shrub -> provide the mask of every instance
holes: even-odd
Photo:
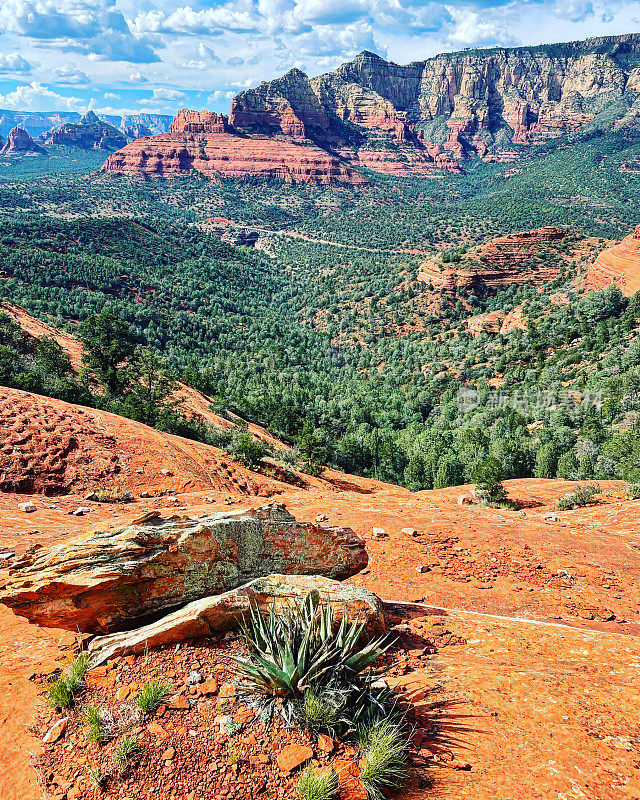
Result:
[[[326,769],[320,770],[309,764],[302,773],[298,782],[297,790],[301,800],[330,800],[336,795],[338,788],[338,779],[337,775],[333,769]]]
[[[473,478],[477,485],[477,494],[481,501],[489,505],[498,505],[507,501],[507,494],[502,482],[504,478],[504,473],[500,462],[495,456],[488,456],[480,462],[474,471]]]
[[[640,499],[640,483],[629,483],[627,487],[626,495],[626,499],[633,500]]]
[[[388,790],[395,791],[400,790],[406,781],[409,772],[408,749],[408,739],[407,734],[401,725],[389,719],[380,719],[360,731],[360,745],[363,756],[361,764],[360,777],[370,800],[377,800],[383,797]]]
[[[74,703],[75,694],[83,683],[86,672],[88,668],[88,655],[85,653],[80,653],[71,666],[68,672],[50,684],[47,697],[47,703],[52,706],[58,708],[71,708]]]
[[[353,724],[365,708],[372,706],[382,712],[389,692],[377,692],[371,689],[371,677],[379,675],[371,670],[373,662],[388,649],[391,643],[379,638],[361,647],[359,643],[365,623],[357,618],[349,624],[346,613],[338,626],[331,603],[321,607],[318,593],[311,592],[303,601],[287,611],[277,613],[274,606],[267,616],[253,607],[241,627],[249,659],[235,659],[235,667],[246,691],[262,697],[266,704],[273,705],[277,699],[282,700],[284,717],[288,719],[299,715],[300,721],[310,718],[318,721],[317,704],[314,696],[304,697],[309,690],[317,697],[342,698],[333,704],[336,714],[340,706],[342,722],[348,726]]]
[[[101,712],[98,707],[92,705],[87,708],[85,715],[85,722],[87,726],[87,741],[100,744],[105,742],[108,738]]]
[[[139,750],[139,744],[136,737],[127,735],[123,737],[123,738],[118,745],[115,754],[115,760],[119,767],[121,773],[126,771],[129,761],[132,755]]]
[[[601,492],[599,484],[587,484],[589,485],[579,486],[571,493],[559,499],[557,505],[558,509],[562,511],[585,506],[595,502],[594,497]]]
[[[150,713],[156,710],[160,706],[162,702],[170,693],[170,686],[161,680],[151,680],[145,684],[135,700],[136,706],[142,711],[146,713]]]

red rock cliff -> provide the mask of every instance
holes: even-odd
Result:
[[[183,110],[176,115],[170,133],[136,140],[109,156],[102,169],[106,173],[134,176],[149,176],[180,174],[197,172],[211,178],[240,178],[247,175],[279,178],[288,183],[307,182],[321,184],[340,182],[355,184],[367,182],[360,174],[334,156],[319,147],[297,144],[292,141],[278,140],[262,135],[240,136],[225,131],[226,121],[223,116],[206,112],[194,112]]]

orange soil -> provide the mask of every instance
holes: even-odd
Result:
[[[592,291],[603,288],[613,283],[617,284],[623,295],[630,297],[640,290],[640,224],[633,234],[629,235],[620,242],[602,251],[596,260],[588,269],[587,284]]]
[[[252,494],[276,495],[296,517],[309,520],[322,513],[332,525],[349,525],[366,539],[370,565],[351,581],[376,591],[385,601],[420,601],[419,608],[405,607],[405,617],[420,615],[411,623],[468,640],[439,649],[424,669],[411,669],[399,680],[440,706],[442,726],[451,730],[455,761],[432,768],[433,789],[414,792],[412,798],[467,797],[477,800],[530,800],[534,797],[603,800],[640,797],[640,693],[637,679],[640,662],[640,501],[624,501],[622,482],[610,481],[601,484],[608,495],[600,505],[568,512],[555,511],[558,498],[574,488],[569,482],[532,479],[506,482],[510,495],[524,507],[518,512],[457,505],[463,487],[414,493],[400,487],[326,470],[321,478],[304,477],[304,489],[250,472],[211,447],[160,432],[110,414],[4,388],[0,392],[0,473],[6,486],[24,486],[24,475],[41,488],[54,484],[68,494],[0,493],[0,552],[22,552],[31,545],[55,543],[92,528],[112,528],[154,509],[170,515],[179,503],[189,514],[253,505]],[[69,654],[69,634],[33,627],[0,605],[0,799],[36,800],[40,795],[29,757],[40,745],[29,732],[40,688],[28,677],[48,672]],[[87,490],[105,486],[133,492],[137,499],[131,504],[101,504],[83,500]],[[19,512],[17,503],[33,498],[38,510],[28,514]],[[68,515],[80,505],[91,507],[88,516]],[[385,529],[383,538],[373,536],[373,526]],[[454,768],[467,761],[471,770]]]

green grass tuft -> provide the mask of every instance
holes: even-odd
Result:
[[[52,706],[58,708],[71,708],[74,703],[75,694],[83,683],[86,672],[88,668],[88,654],[84,653],[80,653],[75,660],[69,670],[56,680],[50,684],[47,695],[47,703]]]
[[[370,800],[380,800],[388,790],[395,791],[400,790],[406,782],[409,771],[407,734],[398,723],[385,719],[381,719],[360,730],[360,744],[363,755],[360,777]]]
[[[136,737],[127,735],[120,742],[117,747],[115,754],[115,759],[122,774],[126,771],[131,756],[141,748]]]
[[[104,724],[100,709],[96,706],[90,705],[85,712],[85,722],[87,726],[87,739],[89,742],[101,744],[107,740],[108,736]]]
[[[297,785],[297,790],[301,800],[330,800],[336,795],[338,788],[338,776],[332,768],[320,770],[309,764],[302,773]]]
[[[156,710],[170,693],[171,690],[168,684],[160,680],[153,680],[146,683],[138,695],[135,702],[138,708],[146,713],[150,713]]]

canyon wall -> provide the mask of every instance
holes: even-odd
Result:
[[[239,93],[232,101],[229,117],[209,112],[179,111],[167,134],[140,139],[109,158],[104,171],[125,174],[170,174],[195,170],[210,176],[267,175],[290,181],[366,183],[360,169],[401,176],[429,176],[441,170],[460,172],[467,158],[478,157],[490,163],[516,160],[526,148],[591,124],[611,128],[640,126],[640,33],[546,46],[467,51],[444,54],[402,66],[365,51],[332,72],[312,78],[295,68],[283,76]]]

